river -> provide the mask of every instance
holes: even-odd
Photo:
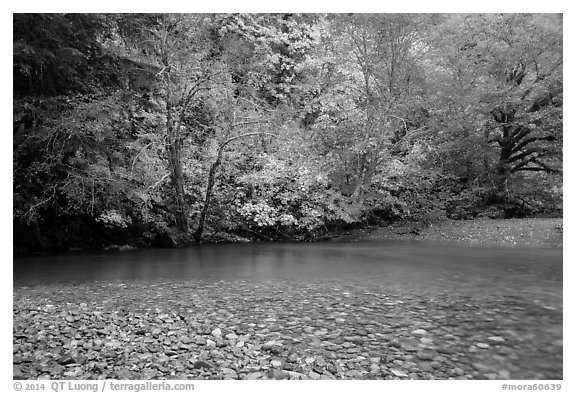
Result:
[[[495,292],[522,294],[536,298],[547,297],[561,302],[562,290],[562,248],[501,248],[440,245],[422,242],[393,242],[334,242],[305,244],[281,243],[205,245],[182,249],[153,249],[117,252],[87,252],[19,257],[14,259],[14,285],[19,286],[94,281],[115,281],[176,279],[195,280],[199,279],[220,280],[334,280],[376,282],[385,285],[407,288],[489,294]]]

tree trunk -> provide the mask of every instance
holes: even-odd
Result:
[[[497,202],[506,202],[508,199],[508,180],[511,173],[511,169],[509,164],[506,160],[502,160],[497,163],[495,182],[495,193],[494,197]]]
[[[212,194],[212,190],[215,183],[216,172],[220,164],[220,154],[216,161],[211,165],[208,178],[208,182],[203,207],[199,219],[198,225],[196,230],[194,234],[194,240],[200,244],[202,235],[204,228],[206,216],[209,208]]]
[[[500,154],[498,162],[496,166],[495,183],[493,198],[494,198],[495,202],[504,202],[508,200],[508,180],[511,174],[510,158],[512,155],[512,150],[514,146],[513,135],[513,129],[512,124],[514,120],[515,109],[509,106],[498,108],[491,111],[494,120],[501,124],[502,136],[499,140],[500,150]]]
[[[238,139],[250,136],[260,135],[261,136],[267,135],[276,137],[276,135],[265,132],[251,132],[231,137],[221,144],[218,150],[217,157],[216,159],[210,168],[204,202],[197,228],[193,236],[196,242],[200,244],[204,228],[205,221],[210,205],[212,195],[212,191],[215,183],[217,170],[220,165],[224,150],[228,144]],[[258,123],[260,122],[247,122],[242,124],[247,124]],[[237,124],[231,127],[232,128],[241,124]]]
[[[168,100],[167,107],[167,120],[169,161],[171,182],[176,205],[174,212],[177,228],[182,232],[189,232],[188,215],[188,211],[185,200],[184,184],[182,160],[182,141],[178,132],[179,130],[174,128],[172,117],[172,106]]]
[[[187,232],[189,230],[188,217],[188,211],[185,200],[183,173],[182,163],[180,158],[181,154],[180,149],[176,146],[170,148],[171,182],[176,203],[176,208],[174,213],[178,229],[183,232]]]

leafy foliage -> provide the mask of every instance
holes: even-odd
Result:
[[[398,220],[429,222],[446,218],[465,219],[481,216],[512,216],[558,213],[562,208],[562,16],[539,14],[404,15],[226,14],[15,14],[13,51],[14,91],[13,127],[14,209],[15,240],[23,247],[62,248],[76,246],[91,238],[91,247],[120,242],[166,245],[189,244],[194,238],[233,239],[235,235],[262,239],[301,238],[335,227]]]

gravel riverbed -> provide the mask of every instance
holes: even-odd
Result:
[[[13,376],[17,379],[563,379],[562,302],[500,293],[478,296],[439,290],[430,291],[391,287],[368,281],[250,281],[173,280],[169,281],[90,282],[53,285],[15,286],[13,293]]]

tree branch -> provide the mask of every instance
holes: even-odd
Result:
[[[526,146],[531,143],[539,141],[553,141],[555,140],[554,136],[550,135],[551,136],[539,137],[534,137],[528,138],[523,141],[512,148],[511,153],[515,153],[518,152]]]
[[[167,173],[157,182],[153,185],[149,186],[146,190],[146,192],[147,192],[155,188],[159,185],[167,178],[170,176],[170,173]]]
[[[523,126],[518,126],[511,134],[510,136],[513,144],[517,143],[531,132],[530,128]]]
[[[509,158],[509,162],[512,162],[520,160],[534,153],[538,155],[540,155],[546,151],[547,150],[541,147],[535,147],[528,149],[525,151]]]
[[[219,146],[218,155],[219,157],[224,148],[230,143],[235,140],[245,137],[257,135],[266,135],[270,136],[275,137],[277,138],[278,136],[274,134],[266,132],[249,132],[251,133],[247,133],[234,136],[229,138]],[[255,122],[247,122],[247,124],[252,124]],[[238,124],[234,125],[237,126]]]

